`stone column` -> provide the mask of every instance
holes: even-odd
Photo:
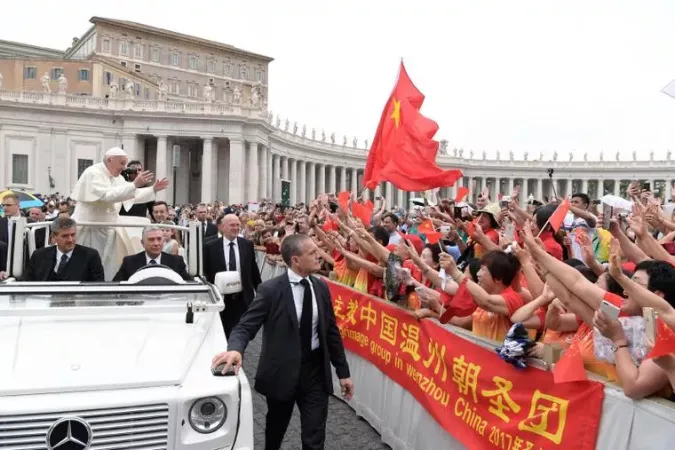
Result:
[[[268,173],[270,166],[268,157],[269,153],[267,147],[261,144],[260,149],[260,155],[261,165],[260,169],[259,198],[268,198]]]
[[[343,166],[343,167],[340,168],[341,172],[340,187],[340,192],[346,191],[347,189],[347,184],[346,186],[347,178],[347,168]]]
[[[665,192],[663,200],[664,205],[668,203],[671,199],[672,193],[672,180],[668,177],[666,177],[665,184]]]
[[[507,187],[508,185],[508,191],[507,195],[509,195],[509,196],[513,193],[515,186],[515,179],[513,178],[508,178],[508,182]]]
[[[385,185],[385,196],[386,200],[387,208],[391,208],[392,207],[394,202],[393,195],[393,186],[390,182],[386,182]]]
[[[226,201],[230,204],[240,204],[244,203],[245,194],[244,177],[244,172],[243,174],[245,160],[244,143],[243,139],[239,138],[229,138],[229,156],[230,160],[229,169],[229,197]]]
[[[281,157],[278,155],[272,155],[273,161],[273,177],[271,181],[272,190],[272,194],[274,202],[281,202],[280,187],[281,184],[279,180],[283,177],[281,171]],[[286,172],[288,168],[286,164]]]
[[[318,174],[316,193],[316,195],[327,193],[326,184],[326,166],[322,164],[317,164]]]
[[[213,143],[212,137],[203,137],[203,150],[202,157],[201,180],[201,201],[207,204],[213,202],[212,183],[213,153],[212,145]]]
[[[398,188],[397,187],[396,200],[396,205],[407,209],[405,205],[404,204],[404,196],[405,192],[402,189]]]
[[[157,144],[155,170],[155,179],[159,180],[167,177],[168,162],[167,159],[167,136],[157,136]],[[166,190],[156,193],[156,199],[159,201],[167,201]],[[174,190],[175,188],[175,181],[170,176],[170,183]]]
[[[335,194],[337,189],[336,184],[336,168],[333,164],[329,168],[328,193],[329,192]]]
[[[351,172],[352,170],[351,185],[350,190],[355,193],[359,192],[358,191],[358,170],[352,167]]]
[[[287,157],[278,156],[279,159],[280,157],[281,167],[281,178],[285,180],[289,180],[289,158]],[[279,195],[281,193],[280,188],[280,183],[278,187],[279,191]]]
[[[316,190],[316,164],[313,162],[308,162],[307,165],[308,179],[307,202],[310,202],[315,199],[317,195]]]
[[[615,179],[614,182],[614,187],[613,191],[615,196],[620,196],[620,181],[619,179]]]
[[[543,196],[544,198],[543,191],[543,184],[544,180],[542,178],[538,178],[537,180],[536,178],[537,184],[537,191],[536,200],[543,202]]]
[[[305,161],[298,161],[299,169],[298,167],[300,182],[298,202],[306,203],[307,179],[307,169]]]
[[[290,201],[292,207],[299,202],[298,199],[299,184],[297,165],[298,167],[298,161],[293,159],[290,163],[290,170],[291,168],[290,175],[291,184],[290,195]],[[288,158],[286,158],[286,162],[288,163]]]
[[[258,189],[259,181],[259,174],[260,168],[258,162],[258,143],[252,142],[248,142],[249,147],[248,152],[249,155],[248,160],[248,177],[246,191],[246,201],[250,201],[257,202],[259,199],[259,193]]]
[[[588,195],[588,179],[584,178],[583,177],[582,182],[581,192],[584,193]]]

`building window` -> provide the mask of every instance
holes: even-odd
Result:
[[[145,99],[150,99],[150,89],[147,87],[144,88],[144,93]]]
[[[93,165],[93,160],[89,159],[78,159],[77,163],[78,179],[82,176],[83,172],[89,167]]]
[[[125,78],[120,78],[119,81],[118,86],[120,90],[123,90],[125,88],[127,81]]]
[[[260,82],[264,82],[264,71],[260,71],[262,70],[256,72],[256,80]]]
[[[217,72],[216,71],[216,61],[211,59],[207,63],[207,68],[208,72],[213,73]]]
[[[247,67],[244,65],[240,67],[240,78],[245,80],[248,79],[248,74]]]
[[[151,49],[151,60],[154,62],[159,62],[160,58],[159,49],[155,47]]]
[[[140,83],[136,82],[134,86],[135,86],[136,96],[139,97],[141,96],[142,92],[142,85],[141,87]]]
[[[58,80],[63,73],[63,68],[53,68],[52,71],[52,80]]]
[[[187,86],[187,95],[190,97],[194,97],[196,96],[196,92],[195,85],[191,83],[190,82]]]
[[[82,81],[89,81],[89,70],[87,69],[80,69],[79,72],[79,80]]]
[[[134,47],[134,58],[138,59],[142,59],[143,57],[143,48],[141,44],[136,44]]]
[[[179,82],[175,80],[171,80],[170,82],[169,80],[169,92],[173,94],[179,94]]]
[[[110,39],[104,39],[102,43],[102,51],[106,53],[110,53],[111,47],[110,43]]]
[[[134,68],[135,72],[140,73],[141,71],[141,64],[134,64]]]
[[[37,71],[36,67],[25,67],[24,70],[24,79],[36,79],[37,77]]]
[[[12,184],[28,184],[28,155],[22,154],[12,154]]]
[[[232,65],[229,63],[224,63],[223,68],[223,75],[228,77],[232,75]]]
[[[106,85],[110,85],[112,81],[112,74],[109,72],[105,72],[105,83]]]
[[[121,66],[126,67],[127,67],[127,62],[125,61],[120,61]]]
[[[120,55],[128,56],[128,42],[126,41],[120,41],[119,46],[119,51]]]
[[[190,69],[198,69],[199,64],[197,56],[192,55],[190,56],[189,57],[189,65]]]
[[[178,53],[175,52],[171,54],[171,64],[175,66],[178,66],[179,64],[179,57]]]

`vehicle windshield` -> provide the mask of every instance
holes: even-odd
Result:
[[[39,309],[69,307],[99,307],[144,305],[153,306],[172,306],[172,305],[202,302],[208,304],[215,304],[214,300],[207,290],[203,292],[169,292],[165,293],[147,292],[114,293],[108,292],[90,293],[76,293],[72,292],[62,293],[19,293],[4,295],[0,295],[0,309]]]

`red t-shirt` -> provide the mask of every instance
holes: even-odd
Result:
[[[561,245],[555,240],[551,231],[545,231],[540,234],[540,237],[547,253],[561,261],[563,260],[563,250]]]
[[[508,287],[499,294],[505,302],[507,309],[507,315],[496,314],[478,307],[473,314],[473,333],[479,336],[498,341],[503,341],[506,335],[513,324],[510,319],[514,312],[524,305],[525,301],[519,293]]]

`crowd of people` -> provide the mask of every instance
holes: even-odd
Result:
[[[502,342],[513,324],[522,323],[535,343],[529,356],[542,357],[547,346],[564,349],[577,345],[587,369],[618,383],[628,397],[636,399],[656,395],[672,399],[675,382],[675,355],[669,354],[653,358],[647,357],[656,337],[648,311],[675,330],[675,223],[671,199],[664,201],[636,183],[631,183],[626,196],[631,208],[607,208],[582,193],[548,202],[530,198],[521,204],[518,187],[510,196],[494,202],[485,190],[474,196],[476,202],[448,199],[388,208],[386,199],[379,197],[370,202],[354,193],[323,194],[308,204],[285,206],[264,198],[254,205],[228,205],[224,203],[172,206],[160,200],[136,205],[132,210],[123,208],[120,213],[148,217],[153,223],[185,225],[192,221],[200,221],[206,247],[221,239],[250,241],[255,249],[266,252],[266,263],[282,265],[281,244],[289,235],[307,235],[316,243],[321,259],[320,273],[334,281],[409,309],[420,320],[431,318],[473,331],[476,336]],[[23,214],[31,221],[56,221],[50,237],[42,242],[56,244],[68,239],[59,232],[76,226],[69,219],[76,207],[74,200],[57,194],[46,197],[44,207],[20,211],[18,198],[9,194],[3,198],[4,219]],[[146,254],[166,254],[183,258],[182,264],[171,262],[183,276],[185,272],[185,252],[180,231],[150,227],[143,235]],[[125,279],[148,260],[125,261],[115,279]],[[621,309],[618,319],[601,307],[606,302]],[[6,240],[7,223],[0,223],[0,248]],[[228,334],[247,308],[243,308],[227,326]],[[251,296],[260,279],[254,273],[251,278]],[[140,163],[133,161],[127,166],[141,174]],[[555,223],[564,204],[569,205],[559,224]],[[29,265],[28,276],[36,270]]]

